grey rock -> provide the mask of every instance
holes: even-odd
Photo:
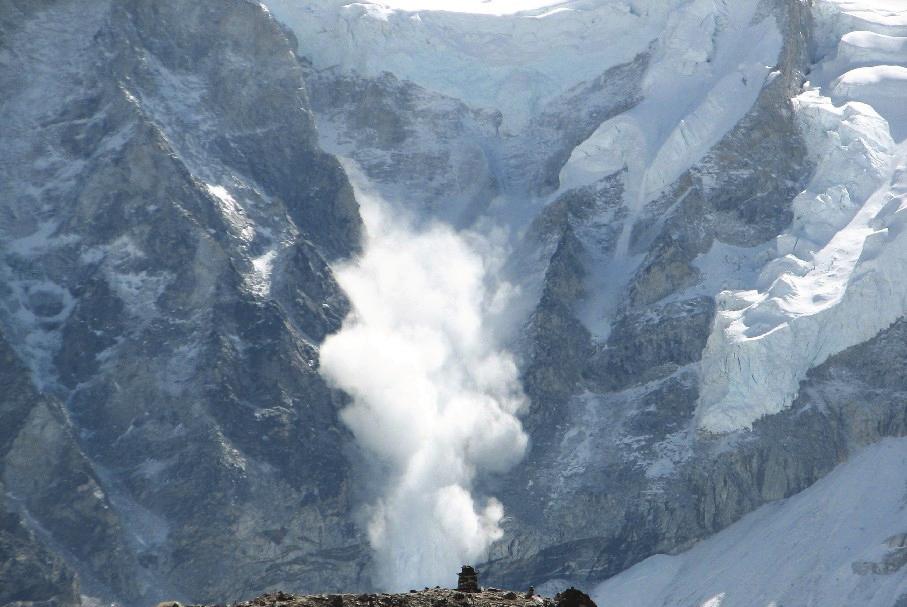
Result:
[[[586,376],[600,383],[602,390],[617,390],[635,383],[644,383],[669,375],[685,365],[696,362],[700,359],[715,313],[715,305],[712,297],[700,296],[685,300],[653,305],[643,312],[629,311],[617,319],[606,343],[600,346],[593,359],[588,362]]]
[[[326,148],[354,159],[384,197],[409,206],[417,215],[439,217],[459,226],[471,224],[501,189],[489,140],[495,139],[501,118],[499,113],[473,109],[454,99],[424,89],[387,73],[376,79],[369,79],[335,70],[318,71],[310,67],[306,71],[306,81],[311,93],[312,104]]]
[[[11,450],[26,437],[31,441],[27,427],[29,418],[33,410],[40,408],[46,411],[47,405],[32,387],[28,375],[0,334],[0,458],[2,505],[0,509],[0,603],[55,607],[63,607],[80,604],[79,585],[74,571],[54,552],[54,548],[43,541],[23,522],[23,515],[28,516],[29,509],[37,506],[32,494],[15,493],[16,487],[8,487],[5,480],[8,474],[15,477],[18,471],[16,463],[7,461]],[[54,477],[43,480],[60,481],[61,471],[50,470]],[[67,462],[56,460],[61,469],[65,469]],[[29,473],[49,472],[30,468]]]
[[[34,535],[67,563],[60,584],[76,570],[88,595],[135,604],[171,599],[226,601],[274,585],[301,590],[365,585],[365,540],[352,521],[347,437],[336,416],[343,399],[329,390],[317,373],[317,343],[338,326],[347,309],[327,262],[358,252],[361,224],[351,186],[337,160],[321,150],[292,43],[262,7],[251,2],[123,2],[109,3],[58,2],[20,9],[3,34],[20,62],[0,67],[4,90],[19,91],[0,102],[0,114],[15,127],[4,131],[0,215],[3,241],[1,326],[14,348],[21,382],[37,384],[50,399],[31,408],[4,461],[4,485],[28,515],[20,517]],[[13,518],[3,532],[21,536]],[[49,42],[45,32],[61,30],[67,33]],[[27,105],[34,91],[51,96]]]

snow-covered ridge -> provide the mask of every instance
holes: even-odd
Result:
[[[560,175],[563,187],[575,187],[589,184],[609,173],[627,166],[633,174],[638,185],[638,207],[650,200],[708,152],[752,107],[777,60],[783,42],[774,19],[758,13],[759,3],[747,0],[730,7],[711,1],[692,1],[669,19],[654,52],[656,56],[643,84],[644,100],[636,107],[606,122],[588,139],[577,147]]]
[[[611,67],[628,62],[662,38],[666,56],[672,57],[671,70],[686,74],[710,60],[711,35],[726,17],[747,12],[724,1],[706,0],[573,0],[550,7],[502,15],[396,10],[378,3],[349,3],[344,0],[266,0],[274,15],[293,29],[299,40],[301,54],[310,58],[317,68],[338,67],[372,77],[386,71],[429,89],[457,98],[473,107],[501,110],[505,129],[516,130],[549,101],[578,83],[593,79]]]
[[[541,8],[555,7],[550,10],[556,10],[557,5],[561,4],[564,0],[383,0],[372,3],[392,10],[415,11],[439,11],[461,13],[496,15],[504,15],[537,10]]]
[[[795,222],[776,241],[777,257],[766,265],[751,290],[722,292],[719,296],[719,313],[701,363],[702,382],[698,424],[709,431],[726,432],[748,427],[757,419],[790,406],[807,371],[837,352],[867,340],[907,312],[907,285],[900,274],[907,260],[907,237],[902,233],[907,209],[907,144],[895,142],[907,139],[907,68],[892,62],[907,65],[907,7],[900,3],[870,0],[863,2],[823,2],[816,7],[820,32],[839,37],[838,51],[815,69],[815,82],[795,100],[799,121],[817,167],[812,183],[794,202]],[[871,29],[841,34],[842,24]]]

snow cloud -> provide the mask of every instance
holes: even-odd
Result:
[[[382,463],[389,475],[369,509],[369,538],[377,555],[378,583],[391,590],[450,583],[460,564],[483,559],[490,544],[502,536],[503,507],[495,498],[480,499],[473,494],[473,481],[480,472],[503,472],[520,460],[528,442],[517,416],[525,402],[514,359],[495,344],[492,315],[506,289],[489,287],[488,242],[477,248],[464,236],[441,224],[418,229],[376,197],[359,195],[368,235],[362,257],[334,270],[353,307],[340,332],[328,338],[321,348],[321,374],[352,397],[352,404],[340,414],[364,450]]]

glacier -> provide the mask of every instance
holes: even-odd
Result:
[[[751,19],[758,2],[747,0],[742,10],[709,0],[653,0],[626,2],[619,0],[575,0],[546,7],[531,3],[517,13],[488,15],[477,12],[449,12],[424,4],[347,3],[343,0],[300,2],[296,0],[268,0],[267,5],[276,17],[293,29],[301,43],[301,51],[320,69],[336,67],[374,77],[386,71],[431,90],[457,98],[472,107],[497,109],[502,114],[504,132],[515,133],[546,103],[577,84],[594,79],[609,68],[630,61],[660,38],[665,66],[650,77],[655,87],[670,87],[673,76],[661,81],[656,77],[677,71],[687,77],[704,68],[714,50],[712,36],[720,19]],[[777,43],[777,39],[758,29],[748,39],[758,46]],[[774,53],[763,57],[770,65],[778,55]],[[483,5],[490,11],[498,12],[494,3]],[[457,4],[458,11],[470,6]],[[724,34],[733,35],[734,27]]]
[[[831,50],[814,72],[816,79],[795,100],[799,123],[818,167],[808,189],[794,200],[795,221],[776,241],[776,257],[766,264],[751,289],[720,292],[719,312],[701,363],[702,389],[698,414],[700,428],[719,433],[749,428],[754,420],[790,406],[807,371],[836,353],[874,336],[907,312],[907,284],[901,279],[900,269],[907,260],[907,237],[902,236],[907,188],[907,110],[905,105],[907,62],[907,7],[891,2],[869,0],[863,3],[819,2],[818,18],[827,21],[817,29],[838,38],[837,52]],[[868,29],[841,34],[841,29],[857,25]],[[834,42],[825,39],[819,45],[831,47]]]

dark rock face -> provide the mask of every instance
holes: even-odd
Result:
[[[199,110],[206,109],[213,123],[191,125],[211,134],[211,141],[191,141],[189,132],[176,144],[184,152],[206,153],[262,188],[264,196],[280,200],[303,235],[331,255],[346,255],[358,248],[360,227],[358,209],[347,179],[336,160],[319,150],[299,65],[286,54],[292,48],[280,28],[253,3],[237,2],[224,7],[202,3],[186,4],[178,2],[151,5],[125,2],[115,8],[108,36],[125,79],[134,79],[142,92],[151,97],[167,94],[168,76],[196,75],[202,97],[191,117],[168,114],[164,121],[200,120]]]
[[[332,70],[318,71],[308,67],[306,77],[313,109],[321,126],[324,146],[356,161],[384,196],[392,200],[406,199],[419,212],[441,217],[456,225],[468,225],[486,208],[489,202],[501,189],[491,149],[485,140],[494,138],[501,116],[493,112],[471,109],[459,101],[426,90],[388,74],[374,80]]]
[[[699,360],[715,313],[715,303],[710,297],[701,296],[685,300],[656,305],[644,311],[628,311],[619,318],[613,327],[607,344],[601,348],[590,365],[588,376],[607,389],[618,390],[633,384],[666,377],[685,365]]]
[[[592,338],[584,324],[577,317],[577,306],[587,295],[588,266],[596,259],[613,254],[626,211],[622,206],[625,172],[620,172],[604,178],[596,184],[567,192],[547,207],[530,228],[530,237],[554,249],[548,260],[539,302],[528,323],[529,344],[524,379],[527,392],[533,396],[533,414],[526,423],[542,428],[550,426],[558,411],[549,404],[562,401],[572,393],[595,349]]]
[[[575,588],[571,587],[555,595],[554,600],[557,607],[596,607],[595,602],[586,594]]]
[[[351,521],[346,436],[336,416],[339,402],[317,374],[317,343],[338,326],[348,307],[326,263],[358,251],[361,225],[350,185],[338,162],[319,148],[299,63],[285,34],[258,4],[237,0],[226,2],[168,2],[3,2],[3,45],[16,61],[0,64],[3,121],[0,211],[2,238],[0,326],[16,353],[5,351],[4,380],[10,387],[0,398],[4,437],[3,480],[7,512],[0,530],[4,549],[31,556],[20,567],[43,571],[48,581],[10,589],[38,601],[78,602],[72,571],[78,570],[84,594],[136,604],[171,598],[226,600],[279,583],[294,590],[363,585],[364,541]],[[49,396],[35,395],[31,379]]]
[[[22,522],[19,516],[10,512],[4,512],[0,518],[0,585],[0,600],[3,604],[38,605],[53,607],[79,604],[78,586],[73,572],[64,565],[59,558],[47,551]]]
[[[3,507],[0,511],[0,603],[7,605],[15,602],[25,605],[46,605],[50,607],[74,605],[79,604],[79,586],[72,569],[48,548],[23,521],[41,488],[19,487],[16,478],[22,473],[18,468],[21,462],[9,461],[11,453],[22,443],[41,437],[30,436],[30,420],[42,415],[47,416],[49,407],[56,409],[55,403],[47,402],[35,393],[27,373],[0,334],[0,459],[0,489],[5,497]],[[44,455],[62,469],[68,462],[57,460],[51,452]],[[55,479],[32,479],[36,485],[47,484]],[[52,425],[57,420],[45,418],[45,423]],[[15,493],[16,488],[25,489],[29,493]],[[71,437],[63,436],[63,442],[71,442]],[[63,470],[51,470],[59,474]]]

